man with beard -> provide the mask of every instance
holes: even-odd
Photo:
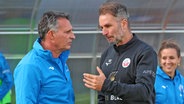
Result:
[[[155,92],[154,87],[155,75],[157,64],[157,57],[156,53],[152,48],[152,47],[142,41],[133,33],[131,31],[128,20],[129,16],[128,12],[125,6],[120,3],[116,2],[106,2],[100,6],[99,13],[99,25],[102,31],[102,34],[105,36],[109,43],[112,43],[102,55],[101,58],[100,67],[97,67],[97,71],[100,75],[96,75],[84,73],[84,85],[89,88],[99,91],[98,94],[98,104],[154,104],[155,98]]]

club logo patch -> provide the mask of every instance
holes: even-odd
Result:
[[[131,61],[130,58],[125,58],[122,63],[122,67],[125,68],[126,68],[130,65]]]

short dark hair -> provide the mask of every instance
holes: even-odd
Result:
[[[108,1],[104,3],[100,6],[99,11],[99,15],[103,15],[108,13],[114,16],[114,17],[118,17],[128,19],[129,15],[128,11],[126,7],[127,6],[125,6],[119,2],[113,1]]]
[[[47,11],[49,12],[45,12],[42,17],[38,25],[38,33],[40,37],[40,39],[43,39],[48,31],[51,30],[57,31],[58,27],[58,23],[57,22],[58,18],[67,18],[65,19],[70,20],[69,14],[63,12],[53,11]]]

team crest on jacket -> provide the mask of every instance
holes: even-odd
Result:
[[[122,67],[125,68],[126,68],[130,65],[131,61],[130,58],[125,58],[122,63]]]

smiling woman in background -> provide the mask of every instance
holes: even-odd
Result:
[[[156,79],[155,83],[156,97],[156,104],[184,104],[184,78],[178,70],[178,66],[180,66],[181,60],[180,48],[179,47],[176,43],[176,42],[169,40],[165,41],[163,41],[160,48],[158,53],[159,61],[160,66],[157,67]]]

